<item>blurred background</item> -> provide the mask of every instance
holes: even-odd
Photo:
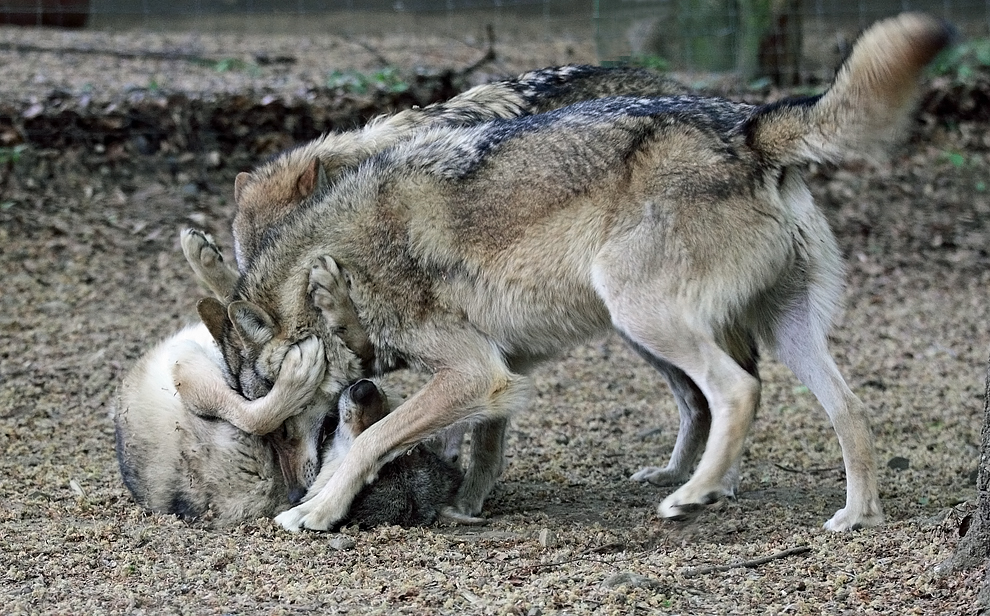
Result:
[[[788,95],[821,92],[860,31],[878,19],[905,10],[924,10],[948,19],[958,26],[966,41],[934,66],[935,86],[926,96],[922,107],[934,117],[983,121],[990,113],[990,0],[578,0],[170,0],[0,0],[0,187],[14,176],[14,165],[25,157],[79,151],[83,164],[117,168],[156,154],[172,168],[193,164],[200,173],[223,167],[231,171],[327,131],[355,128],[380,113],[440,101],[479,83],[514,76],[532,69],[561,64],[633,64],[665,72],[697,89],[757,102]]]
[[[183,31],[267,34],[378,36],[388,34],[460,38],[483,38],[489,26],[500,39],[508,41],[531,41],[551,38],[593,43],[598,62],[633,60],[662,69],[695,71],[738,71],[746,78],[770,78],[776,83],[791,85],[826,78],[857,32],[876,19],[905,10],[925,10],[952,20],[968,36],[986,36],[990,27],[990,2],[979,0],[525,0],[179,0],[164,2],[149,0],[0,0],[0,22],[57,26],[108,31]]]

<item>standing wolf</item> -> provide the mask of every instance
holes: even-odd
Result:
[[[325,187],[375,154],[428,127],[470,126],[487,120],[535,114],[585,100],[613,95],[660,96],[688,93],[686,86],[648,70],[628,67],[562,66],[531,71],[512,79],[477,86],[445,102],[377,118],[362,129],[325,135],[301,146],[283,152],[251,173],[240,173],[235,183],[236,214],[232,226],[237,263],[242,271],[263,242],[274,240],[272,227],[321,187]],[[706,401],[693,383],[672,365],[657,365],[674,392],[680,414],[680,428],[671,458],[666,467],[649,469],[636,476],[660,485],[676,485],[686,480],[706,436],[710,417]],[[467,458],[470,482],[491,483],[504,464],[503,443],[507,425],[504,418],[491,418],[483,422],[472,422],[473,436]],[[223,265],[219,249],[201,233],[189,232],[183,235],[183,249],[195,272],[219,298],[229,297],[238,275]],[[369,372],[376,366],[374,351],[355,319],[338,313],[341,336]],[[298,439],[299,447],[281,452],[291,468],[313,468],[316,432],[312,432],[310,440]],[[214,324],[224,309],[207,300],[201,307],[205,323]],[[461,426],[448,435],[451,456],[459,452],[460,433],[469,426]],[[246,383],[231,383],[250,396],[262,395],[265,388]],[[295,433],[313,427],[305,416],[289,419]],[[738,473],[731,473],[726,482],[726,493],[733,493]]]
[[[690,480],[663,500],[658,511],[664,518],[681,519],[721,497],[724,476],[739,456],[759,400],[760,384],[754,366],[754,340],[764,344],[806,384],[826,409],[842,447],[847,477],[847,503],[824,525],[831,530],[849,530],[882,522],[872,442],[865,407],[847,387],[827,349],[827,335],[842,288],[841,259],[825,218],[814,205],[798,167],[809,161],[833,161],[895,141],[909,122],[921,70],[952,38],[946,24],[922,14],[903,14],[867,29],[825,95],[756,106],[702,97],[606,98],[531,117],[425,131],[372,158],[277,226],[278,241],[263,244],[244,270],[222,322],[213,325],[230,373],[244,383],[257,369],[269,370],[290,345],[312,333],[326,334],[305,297],[312,264],[331,256],[347,278],[360,321],[380,357],[431,371],[432,380],[393,412],[359,436],[334,475],[315,496],[276,518],[286,529],[326,529],[344,517],[353,498],[383,464],[440,429],[472,416],[503,417],[526,405],[530,392],[529,367],[612,327],[656,365],[681,370],[706,398],[712,417],[705,450]],[[464,482],[457,503],[463,513],[477,514],[489,487]]]

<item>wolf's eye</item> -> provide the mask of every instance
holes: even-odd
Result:
[[[321,447],[330,437],[331,439],[336,431],[339,421],[339,414],[335,413],[328,413],[323,420],[320,431],[318,441]]]

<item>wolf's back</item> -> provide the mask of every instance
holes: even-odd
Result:
[[[758,108],[746,128],[748,142],[769,160],[784,165],[813,161],[837,161],[851,154],[880,154],[903,135],[910,120],[918,93],[920,74],[934,57],[950,43],[954,36],[954,29],[944,21],[922,13],[904,13],[895,17],[878,22],[865,31],[854,45],[852,53],[840,68],[830,88],[821,97],[785,100]]]

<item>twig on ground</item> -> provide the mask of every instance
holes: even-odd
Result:
[[[772,464],[783,471],[800,474],[809,474],[832,471],[842,470],[836,467],[821,467],[805,469],[799,469],[785,466],[777,463]]]
[[[545,563],[535,563],[516,566],[506,570],[506,573],[525,569],[529,573],[534,573],[536,570],[560,566],[575,562],[582,561],[601,563],[610,563],[621,562],[633,558],[635,554],[609,561],[587,557],[591,554],[602,554],[611,551],[621,551],[626,545],[619,543],[611,543],[603,545],[591,547],[581,551],[577,556],[571,558]]]
[[[487,24],[486,31],[488,42],[488,46],[483,56],[470,65],[456,72],[455,75],[462,78],[468,75],[487,63],[495,61],[497,57],[495,50],[495,40],[494,29],[491,24]]]
[[[805,553],[811,550],[809,546],[797,546],[765,557],[723,565],[716,565],[685,569],[681,574],[684,577],[693,577],[710,573],[726,571],[737,568],[753,568],[767,563],[774,560]]]
[[[660,427],[656,427],[651,429],[647,429],[637,433],[634,437],[638,440],[644,440],[648,438],[662,433],[663,429]]]
[[[13,43],[0,43],[0,51],[11,51],[21,53],[43,53],[66,54],[95,55],[103,55],[126,59],[145,59],[178,60],[202,64],[214,63],[217,61],[199,55],[179,52],[141,50],[143,51],[127,51],[102,48],[78,47],[51,47]]]
[[[385,67],[393,66],[393,63],[376,48],[367,42],[351,36],[346,35],[342,37],[348,42],[358,46],[362,48],[373,56],[376,62]]]

